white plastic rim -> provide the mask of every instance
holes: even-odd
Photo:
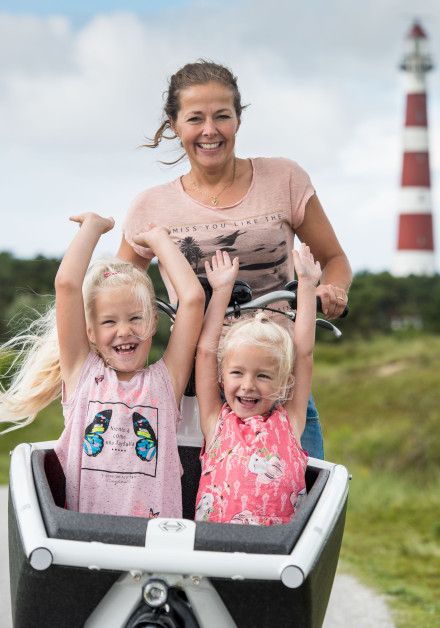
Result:
[[[186,547],[179,549],[174,545],[164,548],[163,544],[154,543],[151,548],[49,538],[42,519],[30,464],[31,449],[39,446],[20,445],[14,450],[11,460],[11,494],[25,554],[37,569],[46,569],[52,564],[93,569],[109,569],[129,572],[133,570],[174,574],[181,574],[223,578],[281,580],[289,587],[300,586],[312,569],[346,502],[348,490],[348,472],[344,466],[310,458],[310,463],[319,468],[328,469],[330,474],[319,500],[293,550],[290,555],[256,554],[237,552],[201,551]],[[153,520],[160,526],[161,520]]]

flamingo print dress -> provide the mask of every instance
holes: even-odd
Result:
[[[212,441],[207,448],[203,447],[201,453],[202,472],[196,502],[195,520],[202,521],[258,525],[270,525],[288,523],[294,514],[299,495],[305,494],[305,471],[307,464],[307,453],[301,449],[294,435],[290,421],[284,408],[278,404],[269,416],[258,415],[243,419],[239,418],[225,402],[221,410]]]

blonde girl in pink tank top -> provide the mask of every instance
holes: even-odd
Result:
[[[322,272],[307,246],[302,244],[299,251],[292,251],[298,282],[298,302],[294,338],[282,327],[262,313],[233,325],[222,339],[224,315],[239,268],[238,257],[231,261],[227,252],[218,251],[205,266],[212,293],[197,351],[196,366],[196,387],[200,410],[201,425],[205,441],[201,454],[202,471],[196,502],[196,520],[241,524],[268,525],[288,523],[294,514],[299,495],[305,492],[305,472],[308,454],[300,448],[300,438],[305,426],[307,406],[311,385],[315,332],[316,298],[315,288]]]
[[[178,517],[182,515],[181,484],[181,467],[177,449],[176,426],[180,416],[178,407],[191,371],[204,311],[204,293],[190,265],[171,239],[167,229],[150,224],[134,237],[137,243],[148,246],[166,267],[178,296],[179,306],[169,340],[162,358],[154,364],[147,363],[157,323],[157,310],[151,280],[131,263],[116,259],[95,262],[88,268],[94,249],[101,236],[113,228],[114,220],[90,212],[70,217],[79,227],[62,260],[55,279],[55,306],[24,333],[13,339],[8,346],[19,351],[19,368],[9,389],[0,393],[0,419],[13,423],[12,429],[28,424],[40,410],[61,394],[65,421],[64,428],[55,448],[66,478],[66,508],[81,512],[149,517]]]

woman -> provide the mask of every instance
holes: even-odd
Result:
[[[295,235],[309,246],[315,259],[319,261],[323,270],[321,282],[316,291],[322,302],[324,314],[331,319],[340,315],[347,304],[347,293],[351,280],[351,270],[347,259],[323,210],[307,173],[293,161],[281,158],[240,159],[235,156],[235,138],[240,125],[243,108],[236,78],[223,66],[201,60],[183,67],[171,77],[164,112],[164,119],[149,147],[157,147],[162,139],[178,138],[191,167],[187,174],[169,183],[151,188],[138,195],[129,210],[124,226],[124,235],[118,255],[146,269],[154,254],[149,250],[135,245],[133,238],[149,222],[165,225],[198,275],[204,274],[204,261],[220,248],[240,257],[240,278],[249,283],[255,296],[268,291],[282,288],[293,276],[290,253]],[[309,404],[306,428],[301,441],[310,456],[323,458],[322,436],[317,412],[311,397]],[[162,273],[171,301],[175,300],[175,294],[166,274]]]

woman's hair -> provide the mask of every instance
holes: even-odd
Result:
[[[214,81],[222,84],[232,91],[234,108],[238,119],[240,119],[242,111],[246,107],[241,104],[241,97],[237,83],[237,79],[227,67],[201,58],[198,62],[187,64],[170,77],[168,89],[165,93],[164,118],[162,123],[149,144],[143,145],[150,148],[156,148],[163,139],[175,139],[176,136],[171,127],[171,123],[176,121],[180,108],[180,94],[182,90],[197,85],[203,85],[209,82]],[[169,162],[169,164],[174,164],[181,160],[185,155],[184,153],[181,157],[174,162]],[[165,135],[167,130],[171,130],[172,135]]]
[[[56,324],[56,309],[53,303],[48,310],[27,325],[27,329],[0,346],[0,355],[13,354],[12,364],[5,375],[12,373],[10,386],[6,390],[1,385],[0,396],[0,422],[7,422],[13,424],[2,432],[4,433],[25,426],[32,422],[39,411],[46,407],[61,394],[60,352]],[[83,293],[86,323],[89,324],[94,314],[93,308],[97,293],[102,289],[131,286],[133,293],[140,304],[145,317],[145,330],[142,337],[151,337],[156,331],[157,311],[152,282],[148,276],[130,263],[117,259],[97,261],[90,266],[83,283]]]
[[[253,318],[249,318],[233,324],[221,340],[218,351],[218,364],[219,378],[222,379],[224,364],[229,352],[243,346],[253,346],[268,349],[272,352],[277,361],[277,382],[280,388],[279,400],[285,401],[289,396],[294,383],[292,373],[295,356],[293,342],[290,334],[285,328],[272,320],[263,312],[259,312]]]

